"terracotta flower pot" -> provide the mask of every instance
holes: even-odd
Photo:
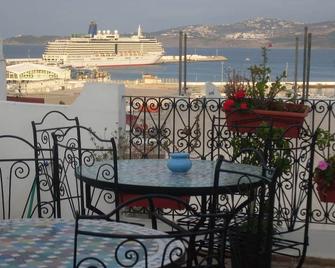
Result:
[[[326,189],[319,184],[317,182],[317,186],[316,188],[318,192],[319,197],[322,202],[330,202],[335,203],[335,183],[329,188]]]
[[[226,115],[227,125],[228,129],[232,131],[236,131],[244,133],[247,132],[247,133],[254,132],[257,127],[263,122],[272,122],[272,126],[278,128],[282,128],[285,130],[284,137],[296,138],[298,137],[305,118],[308,114],[310,108],[306,106],[304,112],[293,112],[281,111],[261,110],[255,109],[249,112],[247,111],[239,111],[229,112],[225,111]],[[301,104],[286,104],[289,111],[291,107],[292,108],[297,108],[295,106],[304,106]]]

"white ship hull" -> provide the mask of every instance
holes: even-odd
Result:
[[[149,65],[154,64],[158,62],[163,55],[154,55],[132,56],[122,56],[100,57],[89,57],[74,59],[63,60],[65,61],[60,65],[69,66],[78,68],[83,67],[105,67],[126,66],[130,66]]]
[[[114,34],[109,31],[98,31],[97,33],[86,35],[73,36],[67,39],[60,39],[49,42],[42,56],[43,60],[48,64],[77,67],[105,67],[120,66],[147,65],[157,63],[164,53],[164,50],[161,43],[153,38],[147,38],[142,35],[140,27],[137,35],[122,37],[115,30]]]

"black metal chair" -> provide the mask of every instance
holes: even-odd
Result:
[[[232,160],[226,161],[220,156],[217,164],[214,181],[214,193],[212,197],[210,210],[213,212],[226,213],[230,212],[233,217],[230,221],[228,231],[229,242],[226,247],[228,252],[231,254],[232,267],[236,268],[253,267],[271,267],[271,248],[273,209],[275,185],[280,171],[279,169],[270,168],[267,164],[262,153],[252,148],[243,148]],[[217,187],[220,183],[220,180],[228,180],[234,177],[238,180],[238,184],[231,189],[229,194],[223,195],[216,192]],[[233,169],[227,168],[223,163],[225,162],[238,163],[241,157],[245,157],[252,158],[256,163],[252,166],[246,164],[243,169]],[[257,168],[257,173],[254,172]],[[216,225],[220,223],[215,222]]]
[[[36,148],[35,153],[35,158],[43,162],[51,167],[42,171],[45,178],[43,186],[43,190],[46,194],[48,192],[55,198],[60,195],[73,192],[72,190],[61,193],[55,191],[60,189],[55,188],[53,175],[50,173],[55,167],[56,171],[58,167],[53,166],[54,161],[49,160],[53,158],[54,154],[53,150],[54,148],[54,144],[52,136],[53,133],[60,135],[64,133],[67,129],[73,127],[77,128],[76,138],[80,136],[79,125],[79,121],[78,117],[70,118],[63,113],[59,111],[54,110],[49,112],[44,115],[40,122],[33,121],[31,122],[32,126],[34,147]],[[59,202],[56,201],[54,211],[55,217],[61,217],[61,210]],[[68,196],[70,202],[72,202],[72,197]],[[64,200],[65,196],[62,197]]]
[[[307,249],[309,242],[309,224],[312,212],[311,213],[313,186],[313,180],[314,158],[316,142],[318,134],[318,129],[314,133],[307,129],[302,129],[298,139],[290,139],[288,148],[282,149],[276,152],[286,155],[286,159],[291,167],[289,171],[283,173],[276,186],[276,192],[274,210],[274,220],[276,227],[276,231],[273,238],[273,252],[282,255],[295,257],[297,263],[296,267],[302,267],[304,261],[306,256]]]
[[[224,250],[214,251],[213,247],[209,250],[206,246],[206,254],[203,250],[203,243],[204,237],[216,237],[225,240],[225,226],[215,226],[211,229],[207,228],[203,228],[202,223],[207,218],[213,215],[202,215],[195,211],[189,204],[174,196],[159,194],[150,194],[139,196],[121,204],[110,213],[104,216],[78,216],[76,220],[74,254],[74,267],[110,267],[114,265],[121,267],[223,267],[224,265],[222,256],[217,253]],[[148,227],[161,231],[150,231],[150,229],[143,229],[137,233],[138,222],[131,223],[128,221],[126,227],[134,231],[129,231],[99,232],[99,226],[107,224],[114,226],[120,224],[125,227],[124,223],[119,221],[115,222],[116,217],[127,207],[136,202],[147,202],[146,209],[148,213],[150,222]],[[199,224],[195,226],[192,230],[187,230],[183,228],[169,216],[161,214],[160,209],[156,207],[157,199],[174,202],[184,209],[188,215],[199,218]],[[114,247],[109,248],[105,246],[106,252],[105,256],[95,256],[93,251],[83,256],[80,249],[87,237],[98,239],[102,239],[114,241]],[[96,221],[97,230],[87,230],[84,223],[88,220]],[[224,241],[220,245],[224,246]]]
[[[64,200],[69,200],[70,210],[74,216],[78,210],[81,214],[90,213],[104,214],[103,209],[110,211],[110,205],[114,203],[118,205],[118,197],[117,184],[118,180],[117,163],[117,151],[114,138],[107,139],[102,139],[96,135],[96,133],[89,128],[82,126],[75,126],[67,128],[62,134],[53,133],[53,138],[55,146],[54,155],[55,161],[57,161],[59,166],[58,172],[55,180],[59,182],[55,187],[59,188],[59,195],[58,200],[60,204]],[[81,177],[83,166],[92,166],[97,165],[95,177],[104,179],[104,183],[111,182],[115,183],[114,192],[95,188],[86,183],[84,188],[84,183]]]
[[[219,156],[217,161],[212,193],[204,204],[209,212],[214,217],[206,219],[202,224],[210,229],[216,226],[223,226],[228,233],[230,238],[228,242],[213,237],[209,239],[204,239],[202,247],[204,252],[208,241],[212,241],[215,250],[225,250],[220,253],[224,256],[230,254],[232,258],[233,267],[248,267],[249,264],[256,265],[251,267],[269,267],[271,260],[271,245],[273,205],[275,184],[279,174],[279,170],[268,167],[262,153],[252,148],[244,148],[230,160],[225,160],[223,156]],[[199,218],[186,217],[177,222],[190,229],[198,223]],[[229,164],[224,163],[241,163],[244,158],[253,159],[253,166],[245,164],[242,168],[234,168]],[[243,243],[250,237],[253,239],[252,250],[248,250],[249,244]],[[226,185],[224,193],[219,187],[219,185]],[[250,259],[243,255],[246,251],[250,255]],[[262,258],[251,258],[254,256],[262,256]],[[225,242],[224,246],[219,243]]]
[[[49,163],[53,162],[53,158],[46,158],[42,160],[35,157],[35,153],[44,153],[51,156],[52,150],[46,149],[35,148],[33,144],[20,137],[11,135],[0,135],[0,203],[1,207],[0,216],[3,219],[41,217],[48,218],[54,216],[55,203],[53,193],[50,194],[50,188],[49,184],[53,177],[52,175],[54,171]]]
[[[280,166],[282,169],[282,173],[279,177],[276,187],[276,193],[274,207],[274,215],[273,253],[296,257],[297,263],[297,267],[301,267],[305,259],[308,243],[308,238],[309,222],[311,215],[311,201],[313,188],[312,183],[314,155],[317,132],[312,133],[310,129],[301,129],[298,138],[289,138],[284,135],[292,129],[296,129],[298,127],[293,125],[289,128],[278,132],[274,127],[267,137],[259,137],[254,129],[251,133],[242,125],[235,124],[233,130],[229,131],[226,126],[225,119],[220,119],[224,121],[216,125],[213,120],[212,133],[212,143],[218,147],[213,146],[213,152],[218,152],[224,153],[226,156],[234,155],[233,150],[234,145],[230,141],[236,142],[236,136],[240,146],[250,143],[250,138],[253,138],[252,143],[260,145],[265,153],[268,165],[275,167]],[[238,128],[242,128],[245,133],[239,133]],[[231,140],[223,139],[228,136]],[[223,132],[225,136],[221,138]],[[212,157],[216,156],[212,153]],[[246,158],[247,161],[251,159]]]

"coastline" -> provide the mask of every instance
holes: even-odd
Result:
[[[125,83],[125,96],[146,96],[155,97],[178,96],[178,83],[135,83],[135,81],[117,81],[117,83]],[[67,89],[50,91],[48,92],[34,92],[26,93],[24,92],[20,95],[13,93],[15,92],[8,93],[8,96],[15,96],[43,98],[46,104],[63,104],[67,105],[73,103],[80,94],[82,90],[82,87],[75,87]],[[324,82],[310,82],[309,86],[310,98],[335,98],[335,82]],[[205,82],[187,82],[187,95],[196,97],[204,94]],[[220,93],[223,93],[223,89],[226,82],[212,82],[217,88]],[[102,81],[96,80],[88,80],[85,82],[92,82],[115,83],[115,81],[109,80]],[[294,82],[287,82],[286,84],[287,88],[292,88]],[[301,91],[302,86],[302,82],[298,82],[298,91]],[[79,82],[84,85],[83,81],[77,81]]]

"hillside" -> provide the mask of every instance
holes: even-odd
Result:
[[[150,33],[156,37],[167,46],[178,46],[178,37],[180,29],[188,34],[188,43],[190,47],[210,47],[214,48],[221,47],[259,47],[271,43],[273,47],[293,47],[295,44],[295,36],[298,36],[302,43],[305,25],[312,34],[312,43],[313,47],[324,47],[335,48],[335,21],[309,24],[268,18],[256,18],[233,24],[221,25],[192,25],[170,29],[153,33]]]
[[[222,25],[191,25],[168,29],[156,32],[147,33],[147,35],[155,37],[162,42],[165,47],[178,47],[179,31],[184,31],[188,36],[188,47],[195,47],[213,48],[224,47],[258,47],[270,44],[274,47],[282,48],[289,47],[293,47],[295,42],[295,36],[299,36],[302,44],[304,29],[306,25],[312,34],[312,47],[335,48],[335,21],[322,22],[310,24],[306,24],[297,22],[268,18],[256,18],[237,23]],[[24,35],[3,40],[5,44],[45,44],[51,40],[63,37],[57,36],[38,36]]]
[[[21,35],[19,36],[18,36],[10,38],[4,40],[4,44],[11,45],[30,44],[39,44],[43,45],[47,43],[49,41],[54,40],[58,38],[63,38],[59,36],[41,36],[25,35]]]

